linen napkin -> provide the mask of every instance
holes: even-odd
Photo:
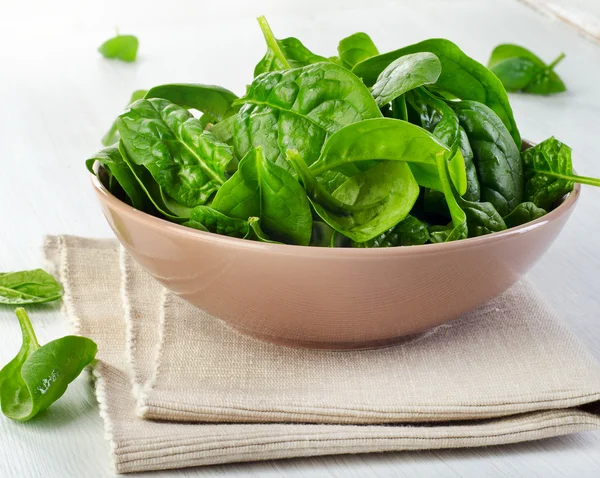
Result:
[[[162,288],[122,250],[116,241],[55,236],[46,238],[45,254],[65,288],[65,310],[76,331],[98,342],[98,363],[95,368],[96,391],[115,468],[121,473],[223,463],[321,455],[492,445],[551,437],[600,427],[600,367],[526,280],[473,313],[410,339],[400,345],[379,350],[340,352],[303,350],[270,345],[242,335]]]

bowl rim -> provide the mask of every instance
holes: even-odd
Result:
[[[449,242],[406,246],[379,248],[341,248],[308,246],[285,244],[267,243],[231,237],[195,229],[177,224],[136,209],[117,198],[108,191],[96,175],[90,173],[92,184],[101,201],[132,219],[145,221],[149,227],[178,235],[185,235],[209,242],[244,250],[258,250],[271,253],[337,258],[365,258],[419,254],[430,254],[462,250],[466,248],[482,246],[515,237],[519,236],[540,228],[570,212],[578,201],[581,191],[581,185],[576,182],[573,189],[561,202],[556,208],[539,218],[519,226],[481,236]]]

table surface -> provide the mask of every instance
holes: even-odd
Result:
[[[299,36],[310,48],[324,55],[334,54],[338,39],[356,31],[368,31],[383,52],[430,37],[446,37],[458,43],[468,53],[484,63],[495,45],[506,41],[526,45],[549,61],[563,50],[568,56],[558,69],[570,91],[553,97],[510,96],[523,137],[536,141],[554,135],[573,147],[577,172],[600,178],[598,135],[600,120],[600,46],[565,23],[550,18],[515,0],[425,0],[396,2],[379,0],[223,1],[208,3],[189,0],[173,0],[151,8],[151,1],[104,1],[4,2],[0,35],[0,91],[2,95],[0,201],[0,272],[41,267],[40,246],[44,235],[61,233],[109,237],[111,233],[95,202],[83,160],[100,145],[98,141],[133,90],[167,82],[217,83],[241,94],[253,68],[265,49],[255,16],[266,14],[278,36]],[[210,467],[151,474],[147,476],[218,476],[222,477],[287,476],[359,477],[374,476],[597,476],[600,469],[600,431],[539,441],[489,448],[328,457]],[[0,416],[0,477],[113,477],[96,401],[85,377],[80,377],[42,418],[20,425]],[[585,188],[579,205],[562,235],[529,274],[558,312],[593,353],[600,360],[599,223],[600,189]],[[133,64],[104,60],[95,49],[115,32],[115,26],[140,38],[139,60]],[[56,304],[29,308],[41,343],[66,334],[69,327]],[[0,309],[0,364],[6,363],[20,347],[19,327],[8,307]],[[598,12],[597,0],[577,0],[578,7]]]

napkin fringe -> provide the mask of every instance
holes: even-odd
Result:
[[[110,459],[112,468],[116,473],[121,473],[120,467],[117,462],[118,447],[115,439],[114,428],[110,412],[108,407],[107,386],[105,379],[106,374],[103,370],[104,366],[102,362],[98,361],[92,369],[92,373],[95,383],[95,392],[99,407],[99,414],[102,419],[104,426],[104,437],[109,442],[110,454]]]
[[[136,408],[137,415],[142,418],[146,418],[149,414],[150,408],[148,404],[149,400],[149,395],[153,390],[157,382],[160,373],[162,369],[162,359],[164,351],[164,345],[166,341],[164,336],[166,328],[165,325],[166,318],[165,309],[168,304],[170,296],[165,289],[162,290],[160,301],[159,328],[157,336],[158,344],[153,370],[151,377],[139,392]]]

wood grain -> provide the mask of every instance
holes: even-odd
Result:
[[[568,58],[557,68],[570,91],[556,97],[510,96],[523,137],[538,141],[554,134],[574,148],[576,169],[582,174],[600,177],[598,131],[600,104],[597,81],[600,76],[600,46],[584,39],[568,26],[546,18],[514,0],[426,0],[398,2],[353,0],[281,2],[275,0],[202,2],[172,0],[158,8],[140,0],[92,2],[39,0],[28,2],[4,2],[2,8],[3,27],[0,31],[0,91],[2,95],[0,201],[0,271],[40,267],[39,250],[43,235],[61,233],[107,237],[111,235],[92,194],[83,160],[100,145],[99,140],[134,89],[175,81],[216,83],[241,93],[264,49],[263,40],[253,18],[265,13],[279,36],[298,36],[312,49],[324,55],[334,54],[338,39],[356,31],[368,31],[383,51],[433,36],[450,38],[483,63],[496,44],[509,41],[526,45],[548,60],[565,50]],[[481,449],[450,450],[332,457],[222,466],[146,475],[153,478],[165,476],[243,477],[488,476],[596,476],[600,466],[600,431],[536,442]],[[87,377],[81,377],[45,415],[27,424],[17,424],[0,417],[0,477],[112,477],[101,419]],[[561,236],[530,274],[550,302],[600,361],[599,220],[600,190],[586,188],[579,206]],[[135,33],[140,39],[139,61],[131,65],[102,59],[96,49],[118,26],[122,33]],[[30,308],[41,342],[66,334],[69,326],[54,305]],[[19,348],[19,329],[10,309],[0,308],[0,364],[8,361]]]

